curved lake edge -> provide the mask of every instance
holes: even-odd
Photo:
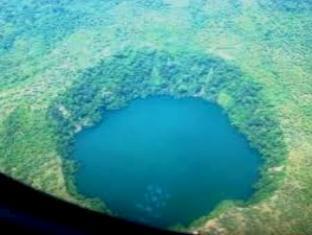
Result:
[[[192,222],[187,226],[179,224],[171,226],[167,229],[184,232],[187,231],[192,231],[195,227],[195,229],[209,220],[214,218],[232,208],[239,207],[246,207],[264,199],[263,194],[258,192],[259,190],[257,184],[261,183],[264,179],[266,171],[266,159],[260,154],[263,162],[260,165],[259,171],[261,171],[260,176],[256,183],[253,185],[254,191],[250,198],[246,200],[225,200],[221,202],[208,214],[198,218]],[[78,169],[80,164],[77,162],[73,161],[70,155],[71,154],[71,150],[66,151],[70,156],[63,158],[64,165],[70,165],[64,168],[64,174],[68,188],[69,192],[76,198],[83,200],[91,201],[91,207],[89,206],[86,208],[89,209],[94,210],[102,213],[106,213],[114,216],[114,213],[106,206],[104,201],[99,198],[89,197],[87,195],[81,194],[77,188],[75,175]],[[90,126],[82,128],[79,132],[76,132],[74,138],[81,131],[94,128],[101,122],[105,119],[104,118],[94,123]],[[234,125],[229,117],[226,117],[229,119],[230,123],[236,130],[238,132],[246,139],[246,135],[243,133]],[[189,98],[200,99],[206,102],[211,103],[215,103],[198,97],[187,97]],[[265,192],[265,197],[269,197],[275,193],[273,189],[269,194]],[[176,99],[184,98],[186,97],[180,96],[170,96]],[[223,113],[228,116],[228,113],[224,110],[222,106],[215,104],[222,108]],[[141,98],[136,99],[145,99],[151,97],[155,97],[155,95],[145,97]],[[247,140],[251,148],[255,148],[250,145],[250,141],[247,137]],[[121,110],[124,106],[120,107],[115,110]],[[106,111],[112,111],[111,109]]]
[[[127,96],[126,101],[121,97],[116,94],[113,98],[114,105],[108,109],[120,109],[135,97],[142,98],[158,95],[167,95],[178,98],[185,97],[197,97],[220,106],[228,116],[231,124],[241,133],[246,137],[249,143],[259,151],[264,160],[261,170],[261,176],[256,186],[256,193],[243,205],[248,206],[271,196],[281,183],[284,177],[284,172],[274,172],[269,170],[275,166],[281,166],[284,162],[287,151],[283,142],[282,132],[279,128],[279,124],[275,119],[275,111],[270,109],[269,101],[265,98],[261,92],[261,87],[251,79],[243,75],[236,75],[241,73],[238,69],[230,65],[229,70],[223,70],[216,82],[225,84],[220,89],[216,83],[211,84],[213,89],[215,85],[219,88],[211,94],[209,90],[204,94],[194,95],[192,91],[185,93],[185,89],[176,88],[171,84],[168,88],[172,87],[170,92],[154,87],[150,90],[142,90],[138,91],[135,84],[124,81],[125,84],[129,85],[128,90],[133,89]],[[66,179],[66,183],[69,187],[69,191],[77,197],[86,198],[78,193],[75,184],[73,176],[77,168],[77,164],[72,162],[71,155],[71,145],[78,128],[69,127],[69,131],[63,131],[62,125],[57,124],[57,129],[61,133],[57,135],[66,134],[66,138],[61,137],[60,148],[61,155],[64,157],[64,172]],[[75,97],[75,89],[79,89],[85,85],[89,86],[90,84],[86,83],[91,76],[97,79],[91,82],[96,86],[102,83],[105,76],[101,72],[106,69],[104,61],[82,74],[76,85],[52,105],[52,111],[65,101],[71,97]],[[269,134],[264,134],[256,129],[249,128],[245,120],[236,119],[242,114],[252,115],[252,121],[258,122],[263,120],[264,130]],[[95,125],[103,119],[102,112],[92,113],[91,123],[82,124],[77,121],[73,121],[70,125],[75,124],[80,124],[79,131],[83,128],[87,128]],[[118,55],[118,60],[127,60],[129,54],[136,54],[136,50],[129,50]],[[100,210],[98,200],[96,205],[86,206],[94,210],[108,211],[103,204]],[[222,60],[211,57],[215,62],[224,66]],[[232,105],[226,102],[229,96],[236,103]],[[260,109],[259,119],[254,113],[255,108]],[[235,76],[236,80],[224,80],[229,76]],[[244,105],[245,100],[252,98],[252,102]],[[244,94],[245,90],[250,88],[251,92]],[[117,63],[124,67],[123,61]],[[133,96],[137,91],[140,95]],[[83,101],[78,107],[83,107]],[[116,71],[111,69],[108,73]],[[220,96],[215,97],[215,92]],[[227,83],[230,83],[230,87],[227,87]],[[104,108],[104,105],[96,104]],[[224,89],[226,95],[224,100]],[[258,100],[255,104],[253,100]],[[222,94],[222,100],[219,98]],[[182,54],[186,54],[183,50]],[[197,82],[195,78],[193,82]],[[244,109],[241,108],[245,105]]]
[[[246,140],[248,147],[253,151],[257,152],[257,153],[261,159],[257,159],[262,161],[259,163],[258,172],[263,166],[263,160],[261,155],[256,149],[252,147],[244,134],[238,131],[238,129],[231,123],[227,113],[225,111],[220,105],[208,101],[199,97],[190,97],[162,95],[152,95],[142,98],[135,98],[128,103],[131,103],[137,101],[143,101],[152,98],[168,98],[177,100],[181,100],[185,99],[189,100],[193,100],[209,104],[211,104],[221,111],[222,114],[231,126],[240,137]],[[197,224],[202,218],[213,217],[213,215],[219,214],[221,212],[220,208],[223,208],[222,211],[226,210],[224,209],[224,205],[234,205],[247,206],[254,197],[256,190],[254,187],[255,186],[253,183],[251,186],[252,192],[248,198],[249,199],[227,199],[223,200],[216,205],[212,211],[210,211],[208,215],[204,215],[193,221],[189,223],[189,225],[185,227],[185,225],[175,225],[168,227],[174,230],[179,230],[179,227],[184,228],[180,231],[185,231]],[[130,104],[126,104],[128,105],[112,110],[103,110],[103,117],[96,123],[91,126],[82,129],[76,133],[75,137],[85,130],[91,130],[98,127],[105,119],[106,113],[117,112],[125,108]],[[258,176],[255,184],[256,184],[260,181],[262,177],[258,173]],[[91,197],[84,193],[77,192],[87,197]],[[114,216],[114,211],[110,213]],[[75,181],[77,179],[71,179]],[[80,162],[77,163],[80,165]]]

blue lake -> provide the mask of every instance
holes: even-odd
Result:
[[[234,128],[220,107],[202,100],[193,98],[152,97],[152,98],[134,100],[128,106],[116,111],[105,111],[103,117],[103,121],[94,127],[82,131],[76,137],[74,147],[74,159],[82,164],[76,174],[77,185],[80,192],[88,196],[95,196],[101,198],[115,215],[134,221],[140,222],[159,227],[166,227],[178,224],[187,224],[200,217],[206,215],[222,201],[228,199],[248,199],[253,193],[252,185],[256,182],[259,176],[258,170],[261,163],[260,156],[255,150],[251,149],[245,137]]]

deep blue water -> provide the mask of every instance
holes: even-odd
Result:
[[[201,216],[206,215],[221,201],[227,199],[248,199],[253,192],[252,186],[258,178],[258,169],[261,163],[259,154],[249,147],[247,140],[231,125],[227,117],[218,106],[193,98],[176,99],[169,97],[154,97],[132,101],[128,106],[117,111],[108,111],[104,113],[103,121],[96,126],[85,130],[77,135],[74,148],[74,159],[80,162],[81,166],[76,175],[79,192],[83,194],[102,198],[111,210],[120,217],[161,227],[171,226],[178,223],[187,224]]]

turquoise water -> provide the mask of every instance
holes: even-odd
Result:
[[[103,121],[96,126],[85,130],[77,135],[74,147],[74,159],[82,164],[76,175],[79,191],[85,195],[100,197],[115,214],[123,218],[160,227],[167,227],[178,223],[187,224],[201,216],[206,215],[221,201],[227,199],[248,199],[253,192],[252,187],[258,177],[258,168],[261,163],[259,154],[249,147],[247,140],[232,127],[227,117],[218,106],[193,98],[176,99],[169,97],[154,97],[145,99],[134,100],[128,106],[117,111],[108,111],[104,113]]]

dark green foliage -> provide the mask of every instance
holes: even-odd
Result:
[[[54,140],[54,131],[51,125],[48,124],[43,112],[38,112],[34,115],[30,110],[28,105],[22,105],[17,108],[8,116],[4,122],[3,134],[0,140],[0,153],[3,163],[1,167],[6,167],[5,172],[9,172],[18,179],[22,179],[26,182],[32,184],[32,176],[41,169],[37,166],[49,160],[50,156],[45,155],[49,148],[54,148],[56,143]],[[27,167],[27,171],[23,170],[26,165]],[[38,144],[38,138],[40,141]]]
[[[97,65],[81,73],[72,87],[51,106],[50,112],[57,125],[61,146],[60,150],[68,152],[62,155],[70,155],[70,148],[77,126],[83,127],[92,125],[105,116],[105,110],[120,108],[132,99],[154,95],[193,96],[204,89],[200,97],[216,103],[220,93],[227,93],[231,98],[232,102],[224,107],[233,123],[243,133],[248,137],[252,146],[261,152],[265,160],[264,175],[269,167],[278,165],[283,162],[286,155],[286,150],[279,124],[273,117],[269,104],[265,99],[262,93],[262,87],[254,81],[245,77],[239,69],[232,65],[226,63],[220,59],[193,52],[172,54],[164,51],[158,51],[147,48],[137,50],[127,49],[118,53],[110,58],[103,60]],[[272,175],[264,177],[260,184],[263,192],[270,192],[278,186],[278,181]],[[60,106],[67,111],[67,116],[60,110]]]
[[[34,35],[42,37],[43,42],[45,42],[47,47],[51,47],[54,42],[71,33],[76,27],[82,23],[82,18],[79,14],[70,11],[66,9],[66,4],[70,4],[70,1],[59,1],[58,3],[49,1],[38,1],[34,4],[20,2],[17,10],[15,1],[5,1],[0,2],[0,19],[7,23],[11,23],[20,29],[12,32],[10,35],[7,35],[4,41],[0,42],[0,47],[7,49],[11,48],[16,38],[23,36]]]
[[[230,233],[267,234],[271,233],[290,234],[311,234],[311,211],[310,207],[311,195],[311,111],[311,22],[312,0],[258,0],[252,1],[230,0],[217,1],[205,0],[191,0],[181,6],[180,1],[144,0],[0,0],[0,171],[63,198],[69,198],[64,183],[71,191],[75,191],[72,175],[77,165],[72,166],[67,157],[60,162],[60,156],[70,157],[71,145],[76,131],[93,124],[105,117],[105,110],[120,108],[132,99],[149,95],[196,96],[221,105],[233,123],[263,155],[265,163],[262,169],[262,178],[257,187],[256,199],[263,202],[247,207],[238,213],[238,217],[230,219],[229,208],[222,212],[223,219],[217,221],[215,233],[231,228]],[[66,173],[66,183],[61,180],[64,176],[60,170],[62,167]],[[268,199],[274,195],[276,201]],[[55,101],[55,93],[60,95]]]

